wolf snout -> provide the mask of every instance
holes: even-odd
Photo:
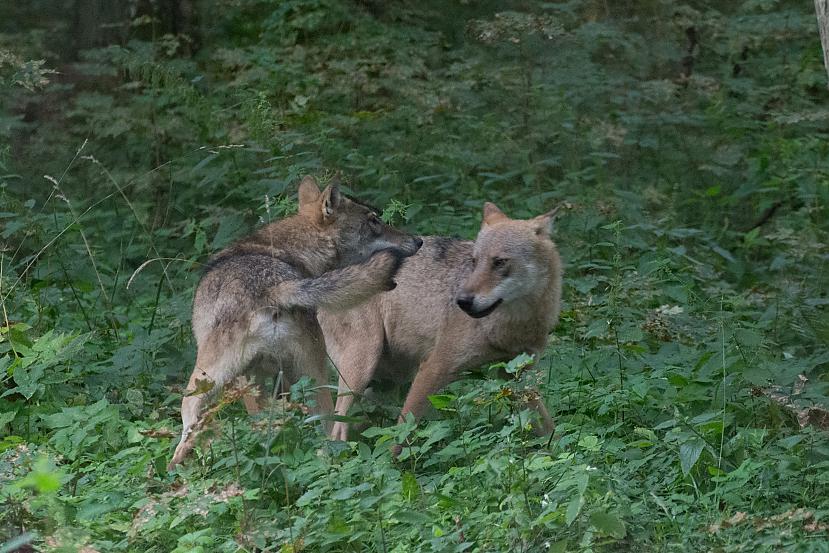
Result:
[[[468,295],[461,295],[456,298],[456,302],[460,309],[469,314],[473,309],[474,301],[474,296]]]
[[[492,313],[502,302],[503,300],[500,298],[493,302],[488,307],[482,308],[479,306],[475,306],[475,295],[469,295],[461,294],[456,298],[456,302],[460,309],[464,311],[468,315],[476,319],[485,317]]]
[[[412,237],[408,246],[405,253],[409,255],[413,255],[418,252],[423,244],[423,240],[418,237]]]

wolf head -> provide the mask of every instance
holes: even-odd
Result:
[[[515,220],[508,217],[493,203],[487,202],[484,206],[482,226],[473,248],[473,270],[456,295],[456,303],[464,312],[475,318],[485,317],[501,306],[524,300],[530,301],[546,288],[547,280],[559,271],[556,249],[551,237],[552,225],[557,209],[528,220]]]
[[[331,183],[321,192],[313,177],[305,176],[299,186],[299,214],[309,219],[333,239],[340,256],[340,265],[348,265],[363,262],[377,251],[390,248],[398,250],[405,256],[416,254],[423,241],[383,223],[377,210],[341,193],[339,178],[335,177]]]

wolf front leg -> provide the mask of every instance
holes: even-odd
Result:
[[[555,430],[555,422],[544,403],[543,398],[539,395],[528,399],[525,404],[529,409],[535,411],[539,419],[540,425],[533,430],[537,436],[550,436]],[[534,389],[533,393],[537,393]]]
[[[538,437],[551,435],[555,430],[555,422],[548,410],[545,404],[540,390],[534,388],[527,391],[522,404],[528,409],[535,412],[538,418],[539,424],[534,426],[533,431]],[[509,374],[504,368],[499,371],[499,378],[509,381],[513,379],[513,375]],[[538,359],[542,355],[540,351],[529,352],[534,359]]]
[[[420,419],[427,410],[430,404],[428,399],[430,395],[434,395],[455,379],[458,372],[465,365],[462,360],[457,358],[456,351],[452,348],[444,347],[439,343],[421,364],[405,400],[398,422],[403,422],[410,412],[416,419]],[[393,448],[393,454],[396,458],[402,450],[402,446],[398,445]]]
[[[454,367],[437,358],[432,354],[420,366],[408,393],[398,421],[403,422],[407,414],[411,413],[417,420],[425,413],[429,406],[428,396],[435,394],[454,379]]]

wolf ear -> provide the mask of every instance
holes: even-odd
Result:
[[[307,175],[302,180],[299,185],[298,193],[299,207],[302,208],[311,204],[317,201],[320,195],[320,190],[313,176]]]
[[[320,196],[322,200],[321,204],[322,216],[324,220],[330,219],[335,213],[341,202],[340,183],[339,177],[335,176],[331,183],[327,186]]]
[[[483,209],[483,215],[482,226],[492,225],[509,219],[494,203],[486,202]]]
[[[531,220],[536,236],[550,236],[552,233],[557,213],[561,207],[560,205],[545,214],[536,217]]]

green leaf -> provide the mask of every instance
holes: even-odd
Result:
[[[192,391],[188,391],[183,395],[188,396],[192,396],[204,394],[210,392],[214,388],[215,384],[213,380],[208,378],[202,379],[197,378],[195,382],[195,387]]]
[[[735,330],[735,337],[742,346],[754,348],[760,346],[763,341],[762,335],[752,330],[743,328]]]
[[[618,539],[624,538],[626,534],[626,529],[624,523],[620,518],[613,514],[602,511],[594,511],[590,517],[590,521],[593,526],[602,533],[611,537]]]
[[[549,548],[547,549],[548,553],[566,553],[567,549],[568,539],[563,539],[558,541],[551,543]]]
[[[353,487],[343,488],[337,491],[331,495],[331,499],[340,500],[348,499],[359,493],[369,490],[371,487],[371,483],[365,482]]]
[[[801,434],[797,434],[790,436],[781,439],[777,441],[777,444],[784,449],[789,450],[802,441],[807,437]]]
[[[687,441],[680,446],[679,454],[682,471],[684,476],[687,476],[699,458],[704,447],[705,443],[702,439],[697,438],[693,438]]]
[[[521,353],[506,364],[505,371],[510,374],[516,374],[528,367],[532,366],[535,360],[534,357],[525,353]]]
[[[14,419],[18,411],[14,410],[15,411],[8,411],[0,413],[0,429],[7,424],[11,423]]]
[[[583,504],[583,495],[577,495],[571,499],[566,510],[565,522],[569,527],[577,517],[580,511]]]
[[[35,464],[31,472],[15,484],[19,487],[24,488],[33,488],[39,493],[52,493],[58,490],[61,486],[60,473],[55,467],[53,462],[44,457],[39,459]]]
[[[588,451],[597,451],[600,447],[600,443],[598,437],[594,435],[585,435],[579,440],[578,445],[582,448]]]
[[[427,514],[411,510],[401,510],[394,514],[395,518],[402,522],[419,525],[432,523],[431,517]]]
[[[434,407],[439,410],[448,410],[449,405],[451,405],[457,398],[457,396],[450,394],[438,394],[429,396],[429,400]]]
[[[420,493],[420,487],[414,474],[408,470],[402,473],[402,494],[405,499],[409,501],[412,501],[418,497]]]

